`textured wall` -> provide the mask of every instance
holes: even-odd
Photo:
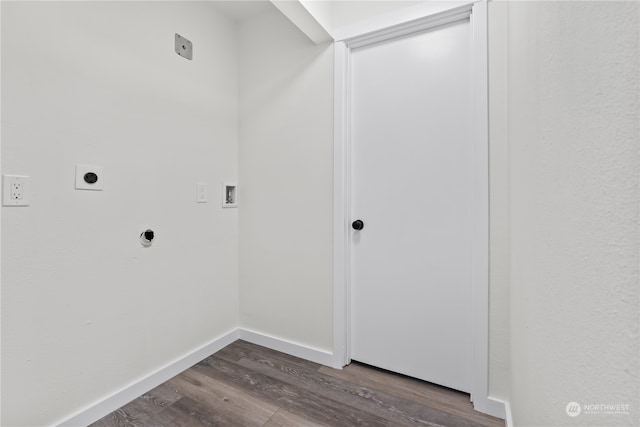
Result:
[[[38,426],[51,424],[112,393],[237,326],[237,209],[221,209],[221,181],[235,178],[237,161],[237,64],[234,24],[205,3],[129,2],[2,2],[2,173],[31,175],[31,207],[2,209],[2,426]],[[74,191],[75,163],[99,164],[105,167],[105,192]],[[194,61],[188,61],[174,54],[173,41],[176,31],[194,41]],[[158,237],[152,248],[143,249],[137,239],[144,226],[155,228]],[[200,181],[209,183],[210,204],[195,204],[195,183]]]
[[[509,110],[511,270],[511,401],[515,426],[608,425],[639,425],[638,308],[639,225],[638,204],[639,182],[639,54],[640,2],[509,2]],[[629,415],[582,414],[572,419],[564,409],[572,400],[580,404],[629,404]]]
[[[500,400],[509,400],[510,351],[509,286],[509,193],[508,127],[507,84],[507,2],[494,2],[488,2],[489,84],[489,123],[490,221],[490,276],[489,327],[489,395]]]
[[[2,271],[1,254],[1,244],[0,247],[0,384],[1,384],[2,372],[2,290],[1,275]],[[0,101],[1,101],[1,92],[2,86],[1,81],[2,71],[2,56],[0,53]],[[0,425],[2,425],[2,399],[1,386],[0,387]],[[2,211],[0,208],[0,239],[2,234],[1,230],[2,218]],[[1,27],[2,15],[2,4],[0,1],[0,25]],[[1,106],[3,102],[0,102],[0,128],[1,128],[1,122],[2,110]],[[2,145],[2,139],[1,130],[0,131],[0,148]],[[2,156],[1,149],[0,152],[0,163],[1,165]],[[0,47],[1,45],[2,35],[0,30]]]
[[[240,78],[239,175],[240,197],[240,320],[242,326],[300,344],[332,351],[332,312],[333,124],[333,47],[329,44],[316,46],[281,14],[274,11],[243,23],[240,27]]]

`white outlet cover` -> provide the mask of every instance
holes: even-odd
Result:
[[[77,164],[76,167],[75,188],[78,190],[87,190],[102,191],[104,187],[104,168],[100,166],[89,165],[83,164]],[[94,183],[88,182],[85,179],[85,175],[92,173],[95,174],[97,179]]]
[[[9,175],[3,175],[3,206],[29,206],[30,198],[29,176]],[[12,189],[14,182],[19,182],[22,187],[22,198],[12,198]]]

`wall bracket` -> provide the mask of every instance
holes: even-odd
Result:
[[[179,55],[189,60],[192,60],[193,54],[193,47],[192,42],[176,33],[175,36],[175,52]]]

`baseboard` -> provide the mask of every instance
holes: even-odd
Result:
[[[342,366],[335,366],[335,359],[333,353],[303,345],[280,338],[272,336],[256,331],[244,328],[238,329],[239,339],[274,350],[324,365],[336,368],[342,368]]]
[[[339,360],[337,360],[333,353],[303,345],[256,331],[244,328],[238,328],[238,338],[251,343],[255,344],[321,364],[339,369],[343,367]],[[501,400],[490,397],[483,397],[474,399],[474,408],[479,411],[498,418],[505,419],[506,427],[513,427],[509,403]]]
[[[98,420],[166,381],[238,339],[238,330],[236,329],[213,340],[207,344],[169,363],[146,377],[136,381],[107,397],[90,405],[73,415],[54,425],[60,427],[71,427],[86,426]]]
[[[343,368],[339,363],[337,367],[333,353],[300,344],[245,328],[238,328],[181,357],[143,378],[134,382],[109,396],[88,406],[75,414],[53,425],[60,427],[75,427],[88,425],[123,406],[143,394],[182,372],[200,361],[239,339],[324,365],[336,368]],[[507,427],[514,427],[509,403],[487,397],[474,400],[474,407],[481,412],[505,419]]]
[[[105,398],[91,404],[74,414],[55,424],[58,427],[75,427],[89,425],[130,402],[136,398],[182,372],[200,361],[239,339],[321,364],[328,366],[334,366],[334,357],[332,353],[306,346],[248,329],[239,328],[217,338],[205,345],[177,359],[145,377],[136,381]]]
[[[474,409],[477,411],[499,418],[504,419],[506,418],[506,402],[501,400],[489,397],[476,396],[473,400]]]
[[[514,426],[510,404],[510,403],[506,401],[504,402],[506,415],[505,420],[506,427],[514,427]]]

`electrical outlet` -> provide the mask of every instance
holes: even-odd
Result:
[[[29,176],[5,175],[3,177],[3,206],[29,206]]]
[[[16,179],[11,182],[11,199],[14,200],[22,200],[23,198],[23,184],[21,180]]]

